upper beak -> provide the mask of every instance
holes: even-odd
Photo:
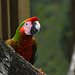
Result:
[[[31,28],[30,32],[32,35],[36,33],[36,32],[40,32],[40,23],[38,21],[34,21],[34,22]]]

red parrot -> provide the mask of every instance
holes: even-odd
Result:
[[[13,48],[14,48],[14,50],[22,56],[28,61],[32,64],[34,64],[36,59],[37,59],[37,42],[35,38],[33,38],[33,36],[36,32],[40,32],[40,23],[38,22],[38,18],[37,17],[33,17],[31,18],[30,18],[22,22],[18,27],[16,31],[16,33],[12,39],[9,39],[5,41],[5,42]]]

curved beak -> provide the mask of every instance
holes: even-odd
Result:
[[[36,33],[36,32],[40,32],[40,23],[38,21],[34,21],[34,22],[31,28],[30,32],[32,35]]]

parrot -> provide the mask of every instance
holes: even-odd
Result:
[[[19,54],[25,59],[33,65],[35,62],[37,58],[38,53],[37,52],[37,42],[35,38],[32,36],[36,33],[41,31],[40,30],[41,27],[37,17],[31,17],[33,18],[29,18],[25,20],[19,25],[13,38],[11,39],[6,40],[5,43],[7,43],[9,45]]]

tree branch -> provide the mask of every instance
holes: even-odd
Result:
[[[15,52],[13,48],[12,48],[8,45],[0,38],[0,75],[41,75],[41,72],[37,71],[37,69],[33,67],[33,66],[28,63],[30,62],[28,62],[23,58],[16,52]],[[44,75],[44,74],[43,73],[43,75]]]

